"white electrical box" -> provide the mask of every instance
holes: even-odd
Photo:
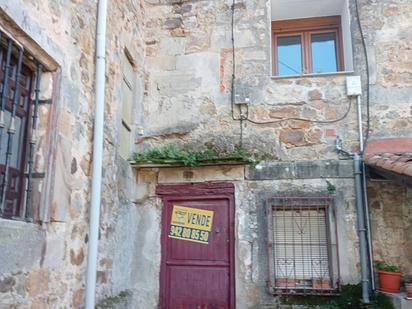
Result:
[[[248,87],[244,86],[239,86],[235,88],[235,97],[234,104],[239,105],[248,105],[250,102],[249,92],[250,92]]]
[[[361,77],[359,76],[349,76],[347,77],[346,78],[346,83],[347,95],[350,96],[359,96],[362,94]]]

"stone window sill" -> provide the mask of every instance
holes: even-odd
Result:
[[[37,229],[39,226],[40,225],[34,222],[30,222],[19,219],[12,219],[0,218],[0,225],[5,228],[13,228],[17,227],[28,228],[33,228]]]
[[[354,73],[354,71],[340,71],[340,72],[320,73],[314,73],[298,75],[275,76],[271,76],[271,79],[275,80],[286,79],[308,78],[315,77],[320,77],[339,76],[344,76],[353,75]]]

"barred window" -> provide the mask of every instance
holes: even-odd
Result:
[[[268,200],[267,208],[268,218],[268,239],[271,292],[275,294],[323,294],[332,293],[339,288],[339,270],[336,239],[336,226],[334,219],[333,200],[325,196],[325,198],[276,198]],[[334,230],[335,234],[330,232]]]
[[[23,47],[6,34],[0,31],[0,151],[0,217],[10,219],[19,219],[32,220],[31,200],[33,169],[33,161],[36,139],[36,131],[38,115],[40,77],[42,68],[40,64],[36,62],[32,56],[25,52]]]

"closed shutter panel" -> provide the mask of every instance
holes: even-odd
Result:
[[[273,209],[273,231],[275,272],[276,286],[282,287],[286,286],[296,288],[319,288],[317,282],[330,281],[329,268],[328,243],[326,220],[327,220],[325,208],[313,209],[299,209],[294,208],[277,208]],[[330,284],[321,284],[322,287],[330,287]]]
[[[134,76],[133,67],[129,60],[124,55],[123,60],[123,73],[122,96],[122,123],[120,129],[119,148],[119,152],[121,156],[125,159],[130,159],[131,154],[132,138],[132,118],[133,106]]]

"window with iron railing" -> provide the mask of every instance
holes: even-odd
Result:
[[[8,219],[32,220],[33,216],[32,205],[32,190],[33,168],[36,140],[36,131],[38,119],[38,113],[40,85],[40,79],[42,67],[31,55],[27,54],[22,46],[6,34],[0,31],[0,151],[0,217]]]
[[[270,291],[275,294],[326,294],[336,292],[339,288],[339,272],[338,253],[335,218],[332,199],[328,197],[308,197],[300,198],[284,197],[268,199],[267,204],[268,238],[268,246],[270,273]]]

